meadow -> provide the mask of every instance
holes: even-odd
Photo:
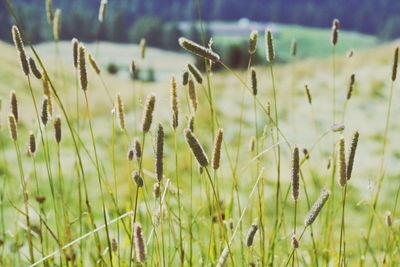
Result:
[[[339,21],[333,20],[332,29],[312,30],[282,25],[283,31],[275,40],[270,31],[248,33],[248,70],[232,70],[206,40],[199,45],[183,37],[177,40],[182,48],[179,54],[150,48],[143,43],[134,46],[103,43],[86,44],[76,39],[66,43],[58,40],[57,15],[53,14],[49,27],[54,33],[54,42],[36,46],[31,44],[16,16],[15,25],[10,31],[15,45],[0,43],[2,58],[0,64],[1,124],[0,197],[0,261],[3,266],[399,266],[400,234],[398,215],[400,143],[395,139],[400,130],[396,115],[400,112],[397,75],[398,49],[396,42],[375,46],[377,42],[373,37],[342,31]],[[130,78],[136,71],[152,66],[159,75],[155,83]],[[111,60],[125,71],[120,75],[109,75],[104,68]],[[266,61],[253,67],[252,56],[260,52]],[[204,59],[204,72],[194,66],[195,56]],[[291,62],[280,64],[275,63],[276,53]],[[212,38],[215,44],[231,41],[221,36]],[[222,71],[213,71],[216,65],[222,66]],[[300,41],[292,45],[293,38]]]

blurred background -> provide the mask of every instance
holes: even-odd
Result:
[[[134,57],[138,55],[134,46],[125,46],[138,44],[141,38],[145,38],[148,46],[156,49],[154,53],[168,51],[179,51],[177,40],[181,35],[201,43],[199,17],[203,21],[207,38],[213,37],[213,46],[230,66],[237,68],[245,67],[247,60],[247,42],[250,31],[256,28],[261,33],[267,28],[271,28],[274,32],[278,47],[277,56],[279,62],[286,62],[290,60],[290,43],[295,37],[300,48],[297,58],[324,57],[330,54],[331,50],[329,43],[331,22],[333,18],[339,18],[343,29],[342,40],[337,49],[340,54],[352,49],[369,48],[386,41],[400,37],[400,1],[396,0],[276,0],[249,0],[245,1],[227,0],[109,0],[105,20],[101,23],[97,20],[101,0],[53,0],[53,9],[61,8],[61,25],[60,40],[70,41],[73,36],[87,43],[100,41],[109,43],[102,49],[107,51],[108,56],[97,59],[111,74],[117,74],[126,63],[127,53]],[[47,51],[51,47],[44,44],[53,40],[52,29],[48,22],[44,0],[11,0],[31,40],[35,43],[43,43],[43,47],[39,46],[39,51]],[[172,59],[169,66],[158,66],[153,62],[142,62],[142,73],[138,75],[140,79],[151,81],[157,79],[165,80],[171,74],[183,66]],[[0,39],[11,42],[10,28],[13,22],[4,4],[0,3]],[[264,58],[263,45],[259,45],[259,51],[256,63]],[[61,42],[60,49],[69,49],[69,45]],[[128,76],[124,71],[118,75]],[[326,42],[319,42],[322,38],[326,38]],[[116,43],[126,45],[114,47]],[[168,54],[174,59],[175,54]]]

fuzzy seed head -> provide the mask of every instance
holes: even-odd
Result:
[[[346,185],[347,181],[346,167],[345,150],[345,141],[343,136],[339,139],[338,148],[338,156],[339,174],[339,183],[342,187]]]
[[[257,30],[253,30],[250,34],[249,42],[248,53],[252,55],[256,52],[257,46],[258,35],[258,31]]]
[[[251,83],[253,95],[256,96],[257,94],[258,89],[257,84],[257,76],[256,72],[254,68],[251,68]]]
[[[299,155],[299,151],[298,147],[295,147],[293,150],[292,161],[292,174],[291,178],[292,190],[292,198],[296,201],[297,201],[299,194],[299,176],[300,166]]]
[[[182,37],[178,39],[180,46],[189,52],[196,55],[210,60],[216,63],[220,61],[220,56],[216,53],[214,52],[210,49],[200,45],[186,38]]]
[[[386,215],[385,220],[387,226],[390,227],[392,226],[392,216],[390,211],[387,211]]]
[[[266,57],[268,62],[271,63],[274,61],[275,55],[273,39],[272,31],[269,29],[267,29],[265,34],[266,38],[266,44],[267,50],[266,48],[267,53],[267,57]]]
[[[61,17],[61,10],[57,8],[54,14],[53,27],[53,37],[56,42],[57,40],[58,42],[60,33]]]
[[[15,91],[12,91],[10,94],[10,111],[13,115],[15,119],[16,122],[18,122],[18,117],[19,119],[18,113],[18,104],[16,95]]]
[[[188,85],[188,89],[189,95],[191,106],[193,110],[194,114],[196,112],[198,107],[198,103],[196,91],[195,85],[192,79],[189,79]]]
[[[146,247],[144,241],[142,230],[140,223],[135,223],[133,227],[134,227],[133,231],[134,239],[134,243],[136,258],[139,263],[144,263],[146,259]]]
[[[352,74],[350,78],[350,82],[348,91],[347,96],[347,100],[349,100],[351,98],[354,87],[355,81],[355,74]]]
[[[221,150],[223,138],[223,130],[221,127],[217,132],[215,136],[215,140],[212,157],[212,167],[215,171],[216,170],[219,168],[220,164],[221,154]]]
[[[161,124],[159,124],[158,127],[156,135],[156,148],[155,166],[155,170],[156,178],[157,178],[160,183],[163,177],[163,162],[164,142],[164,132],[163,128]]]
[[[118,244],[115,238],[112,238],[111,246],[112,248],[112,250],[115,254],[118,248]]]
[[[331,41],[334,47],[337,43],[338,39],[338,35],[340,27],[340,23],[338,19],[335,18],[332,23],[332,30]]]
[[[197,83],[202,84],[203,80],[203,77],[200,71],[195,65],[189,64],[187,66],[189,71],[193,76],[195,79]]]
[[[153,194],[155,199],[158,199],[159,198],[161,194],[160,183],[155,183],[153,186]]]
[[[397,76],[398,63],[399,53],[399,48],[398,46],[395,50],[393,66],[392,71],[392,81],[394,82],[396,80]]]
[[[295,249],[299,248],[299,242],[295,235],[293,235],[291,239],[291,244],[293,249]]]
[[[137,171],[133,171],[132,174],[132,178],[138,187],[143,187],[144,183],[143,179],[142,178]]]
[[[88,83],[86,66],[85,53],[85,48],[83,44],[79,44],[78,55],[78,64],[79,74],[80,86],[82,90],[86,91],[87,89]]]
[[[185,135],[186,141],[188,144],[193,154],[201,167],[205,167],[209,164],[208,159],[203,149],[198,140],[195,136],[189,129],[185,129],[184,133]]]
[[[10,135],[13,140],[13,141],[17,141],[18,137],[17,126],[15,118],[13,114],[10,114],[9,117],[8,121],[9,123],[9,127]]]
[[[252,246],[256,232],[257,232],[258,228],[257,224],[252,224],[250,228],[247,233],[246,238],[246,243],[247,247],[248,247]]]
[[[102,0],[100,5],[98,17],[99,22],[101,23],[103,22],[106,15],[107,1],[108,0]]]
[[[78,51],[79,43],[77,39],[75,38],[74,37],[71,41],[73,56],[73,63],[75,68],[78,68]]]
[[[62,136],[61,125],[61,118],[59,117],[57,117],[54,121],[55,137],[55,141],[56,139],[57,144],[60,144]]]
[[[93,69],[96,73],[96,74],[100,74],[101,71],[100,68],[97,63],[93,56],[92,56],[89,52],[88,57],[89,62]]]
[[[132,161],[134,157],[134,147],[131,145],[129,145],[127,155],[127,159],[130,161]]]
[[[186,70],[185,70],[182,75],[182,85],[185,86],[188,84],[189,76],[189,72]]]
[[[52,24],[54,16],[53,11],[53,6],[52,2],[54,1],[51,0],[46,0],[46,7],[47,19],[49,24]]]
[[[124,130],[125,128],[125,119],[124,104],[119,93],[118,93],[116,97],[116,99],[117,115],[119,122],[119,123],[121,130]]]
[[[42,101],[41,119],[41,120],[44,126],[46,126],[46,125],[48,121],[48,100],[47,96],[43,96]]]
[[[176,80],[175,76],[172,76],[171,83],[171,100],[172,118],[172,125],[173,129],[176,129],[178,127],[179,121],[179,103],[177,91],[177,87]]]
[[[20,59],[20,61],[21,67],[25,75],[29,75],[30,69],[29,71],[29,66],[26,55],[23,42],[18,27],[14,25],[13,27],[12,25],[12,32],[13,40],[17,50],[18,55]]]
[[[188,129],[192,132],[194,132],[194,122],[195,124],[194,120],[195,122],[194,116],[190,116],[188,120]]]
[[[353,168],[355,156],[356,151],[358,143],[359,137],[359,131],[355,131],[353,135],[350,150],[348,161],[346,175],[347,173],[347,180],[350,180]]]
[[[309,104],[312,105],[312,98],[311,93],[308,87],[308,85],[305,85],[305,91],[307,98]]]
[[[142,150],[140,142],[138,138],[135,138],[134,143],[134,155],[135,159],[139,162],[140,159],[142,155]]]
[[[352,49],[350,49],[347,54],[347,58],[352,58],[354,54],[354,50]]]
[[[147,133],[150,129],[152,122],[153,118],[153,114],[155,106],[156,99],[155,95],[151,94],[147,99],[143,115],[142,124],[142,131],[145,133]]]
[[[141,58],[143,59],[145,58],[146,46],[146,40],[147,39],[143,38],[140,41],[140,50]]]
[[[256,139],[255,136],[252,136],[250,141],[249,150],[250,152],[254,152],[256,143]]]
[[[331,126],[331,130],[334,132],[340,132],[344,131],[345,127],[345,125],[343,124],[334,124]]]
[[[314,222],[317,217],[328,199],[330,195],[330,193],[327,189],[323,189],[318,199],[311,208],[309,212],[304,221],[304,223],[306,227],[310,225]]]
[[[132,78],[134,78],[136,70],[136,64],[134,60],[132,60],[130,66],[129,70],[131,74]]]
[[[36,78],[40,80],[42,78],[42,74],[41,73],[37,67],[37,66],[33,58],[31,57],[29,57],[28,62],[29,60],[30,69],[33,74]]]
[[[297,41],[294,39],[293,38],[291,45],[291,54],[294,58],[296,56],[297,52]]]
[[[36,151],[36,142],[34,133],[32,131],[29,133],[29,137],[28,150],[31,155],[34,155]]]

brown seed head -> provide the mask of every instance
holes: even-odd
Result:
[[[143,237],[142,228],[140,224],[141,223],[135,223],[133,227],[134,227],[133,231],[134,239],[134,243],[136,258],[139,263],[144,263],[146,259],[146,248]]]
[[[61,141],[62,136],[61,125],[61,119],[62,118],[58,117],[54,120],[55,137],[55,139],[58,145]]]
[[[162,180],[163,176],[163,162],[164,142],[164,133],[163,128],[161,124],[159,124],[158,127],[156,137],[156,142],[155,169],[156,178],[157,178],[159,182]]]
[[[14,117],[16,122],[18,122],[19,115],[18,112],[18,104],[15,91],[11,91],[10,96],[10,112],[12,113]]]
[[[196,55],[210,60],[214,62],[219,62],[220,58],[218,54],[214,52],[210,49],[200,45],[186,38],[182,37],[178,39],[180,46],[191,53],[192,53]]]
[[[11,139],[12,137],[13,141],[17,141],[18,137],[17,126],[15,118],[13,114],[10,114],[9,117],[9,121],[8,119],[9,124],[9,128]]]
[[[124,130],[125,128],[125,120],[124,103],[122,101],[120,94],[118,93],[116,97],[116,98],[117,116],[119,120],[119,124],[121,129]]]
[[[339,139],[338,148],[338,156],[339,174],[339,183],[342,187],[346,185],[347,181],[346,167],[345,150],[345,141],[343,136]]]
[[[85,48],[83,44],[79,44],[78,55],[78,66],[79,72],[80,86],[82,90],[86,91],[87,89],[88,83],[86,66],[85,53]]]
[[[175,76],[172,76],[171,81],[171,100],[172,118],[172,125],[173,129],[176,129],[178,127],[179,121],[179,104],[177,91],[177,87],[176,80]]]
[[[248,49],[249,54],[253,55],[256,51],[257,45],[258,36],[258,32],[257,30],[253,30],[250,34],[249,42],[249,46]]]
[[[90,64],[95,72],[98,74],[100,74],[101,71],[100,68],[92,55],[89,53],[88,55],[88,59]]]
[[[196,112],[198,107],[198,103],[196,91],[195,85],[192,79],[189,79],[188,85],[188,89],[189,95],[191,106],[193,110],[194,114]]]
[[[188,144],[193,154],[197,160],[200,165],[200,166],[205,167],[209,164],[208,159],[202,147],[199,142],[195,136],[189,129],[185,129],[184,133],[185,135],[186,141]]]
[[[33,58],[29,57],[29,61],[30,69],[33,74],[36,78],[40,80],[42,78],[42,74],[41,73],[38,69],[36,64]]]
[[[217,132],[215,136],[215,140],[212,157],[212,167],[215,171],[216,170],[218,169],[220,165],[221,153],[221,149],[223,138],[223,130],[221,127]]]
[[[318,199],[311,208],[309,212],[304,221],[304,223],[306,227],[312,224],[315,220],[319,214],[329,197],[330,193],[327,189],[323,189]]]
[[[149,130],[151,126],[153,118],[153,114],[155,106],[156,99],[155,95],[151,94],[147,99],[143,115],[142,124],[142,131],[146,134]]]
[[[79,43],[77,39],[75,38],[73,38],[71,42],[72,46],[73,56],[73,63],[75,68],[78,68],[78,49]]]
[[[275,53],[273,39],[272,31],[269,29],[267,29],[265,34],[266,38],[266,42],[267,60],[270,64],[271,63],[273,62],[275,57]]]
[[[297,201],[299,194],[299,174],[300,166],[299,155],[299,151],[298,147],[295,147],[293,150],[292,161],[292,174],[291,178],[292,190],[292,198],[296,201]]]
[[[13,27],[12,25],[12,32],[13,40],[17,50],[19,58],[20,58],[20,63],[23,71],[25,75],[29,75],[29,66],[26,55],[23,42],[18,27],[14,25]]]
[[[197,83],[202,84],[203,80],[203,77],[200,71],[195,65],[189,64],[187,66],[189,71],[193,76],[195,79]]]
[[[34,155],[36,151],[36,143],[34,134],[32,131],[29,133],[29,137],[28,150],[31,155]]]

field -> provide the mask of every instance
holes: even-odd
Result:
[[[381,44],[373,37],[349,33],[339,33],[339,45],[332,50],[329,31],[281,25],[281,32],[275,43],[276,52],[289,60],[291,64],[274,64],[272,59],[254,67],[257,77],[257,95],[252,94],[251,71],[226,69],[214,73],[210,67],[202,75],[201,83],[192,71],[189,76],[196,94],[197,107],[187,85],[182,84],[182,71],[195,59],[187,52],[176,53],[147,48],[143,60],[140,55],[145,47],[104,43],[79,46],[78,68],[74,68],[71,42],[56,42],[37,45],[38,57],[26,46],[26,53],[33,57],[42,73],[46,72],[50,83],[47,91],[43,89],[44,76],[38,80],[32,73],[24,76],[15,47],[1,42],[2,60],[0,64],[1,123],[0,140],[1,209],[0,222],[2,266],[226,266],[398,266],[400,244],[397,208],[399,189],[400,125],[396,117],[400,110],[397,99],[399,83],[393,75],[393,56],[397,43]],[[129,68],[133,59],[138,69],[154,67],[158,81],[148,82],[130,79]],[[308,215],[311,207],[325,189],[330,193],[321,210]],[[290,56],[290,44],[294,37],[300,42],[296,58]],[[108,63],[117,64],[121,70],[118,75],[109,75],[105,69]],[[18,123],[14,104],[9,104],[10,91],[15,91],[18,104]],[[88,60],[88,54],[99,60],[100,72],[96,72]],[[258,44],[259,53],[266,54],[264,35],[260,33]],[[292,199],[294,180],[300,183],[298,201]],[[353,172],[348,170],[350,150],[355,152]],[[203,159],[193,133],[208,157],[207,165]],[[357,130],[360,136],[357,147],[351,146],[353,135]],[[351,98],[347,97],[352,73],[355,77]],[[230,41],[222,36],[214,36],[215,43]],[[154,113],[148,101],[153,93],[155,98]],[[83,70],[87,70],[87,89],[84,84]],[[352,47],[355,53],[350,58],[345,54]],[[223,129],[223,141],[217,136],[218,129]],[[306,84],[312,101],[308,101],[305,91]],[[55,130],[61,130],[61,139],[56,139]],[[59,116],[61,128],[53,127]],[[339,149],[344,139],[345,153]],[[139,157],[137,146],[142,147]]]

